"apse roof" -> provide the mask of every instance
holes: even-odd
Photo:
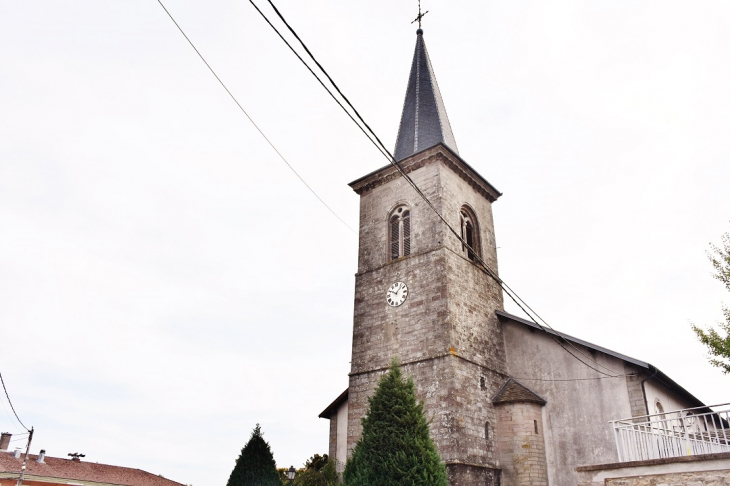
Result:
[[[528,388],[510,377],[493,399],[493,404],[525,402],[536,403],[542,405],[547,404],[544,399]]]
[[[397,162],[437,144],[442,143],[458,154],[456,143],[448,119],[442,98],[423,38],[423,31],[419,28],[417,32],[417,40],[396,144],[394,156]]]

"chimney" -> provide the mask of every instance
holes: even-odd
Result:
[[[46,452],[45,449],[41,449],[38,456],[37,461],[39,463],[44,463],[44,460]]]
[[[69,456],[73,459],[70,459],[74,462],[80,462],[80,458],[85,457],[85,454],[77,453],[69,453],[68,456]]]
[[[22,450],[20,449],[22,448],[15,448],[14,452],[14,456],[16,459],[21,457]]]
[[[2,432],[0,435],[0,450],[4,450],[5,451],[8,449],[12,434],[6,432]]]

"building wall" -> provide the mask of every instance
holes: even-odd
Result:
[[[403,179],[397,175],[381,185],[375,185],[361,193],[359,266],[356,280],[352,363],[349,392],[348,455],[361,435],[361,420],[367,409],[367,400],[394,357],[398,358],[406,375],[413,377],[417,395],[431,421],[431,433],[449,470],[452,486],[484,485],[488,476],[495,477],[496,458],[493,444],[485,439],[484,428],[486,421],[495,422],[494,409],[491,400],[506,379],[504,341],[495,311],[502,308],[501,290],[487,274],[462,255],[461,245]],[[451,168],[460,161],[443,148],[436,147],[404,162],[419,167],[409,174],[450,224],[459,229],[459,209],[466,203],[476,214],[483,256],[496,271],[496,252],[490,201],[471,182],[456,174]],[[398,204],[408,204],[411,209],[411,256],[392,262],[388,261],[388,215]],[[385,290],[396,280],[408,284],[409,296],[401,307],[389,307],[385,300]]]
[[[485,435],[485,425],[488,421],[493,427],[497,420],[491,400],[505,380],[501,375],[494,376],[483,369],[467,362],[455,355],[447,354],[439,358],[403,365],[402,370],[405,376],[413,378],[417,399],[424,403],[424,410],[429,421],[430,434],[437,446],[441,458],[447,465],[451,486],[463,486],[491,484],[496,484],[498,465],[494,437],[487,439]],[[379,380],[387,370],[376,373],[364,373],[352,380],[349,395],[351,401],[354,395],[371,396]],[[352,439],[353,413],[350,406],[348,438]],[[356,430],[358,441],[362,431],[361,427]]]
[[[81,481],[67,480],[62,480],[58,482],[54,482],[54,478],[45,478],[41,481],[28,480],[26,475],[26,477],[23,481],[23,486],[68,486],[68,483],[72,483],[79,484]],[[17,474],[14,479],[0,479],[0,486],[16,486],[18,477]],[[102,486],[102,483],[96,483],[84,481],[84,484],[88,484],[92,486]]]
[[[579,480],[578,486],[726,486],[730,486],[730,453],[724,453],[699,456],[687,456],[626,463],[594,465],[578,468]]]
[[[545,450],[544,431],[542,420],[542,406],[535,403],[505,403],[497,406],[497,419],[496,430],[497,446],[502,472],[503,486],[547,486],[548,482]]]
[[[334,418],[336,417],[336,447],[334,456],[337,461],[337,468],[338,472],[344,471],[344,467],[347,460],[347,446],[348,414],[348,403],[346,400],[338,409]]]
[[[629,397],[631,412],[631,417],[641,417],[653,412],[647,411],[647,404],[643,386],[643,382],[646,376],[637,366],[624,362],[624,370],[627,389]],[[642,422],[642,419],[637,420]]]
[[[336,411],[328,418],[329,422],[329,441],[328,454],[329,458],[337,458],[337,431],[338,419]]]
[[[694,404],[672,392],[669,388],[663,386],[653,380],[647,380],[644,384],[646,398],[649,409],[649,414],[654,414],[658,413],[656,409],[656,401],[659,400],[663,406],[664,412],[670,412],[687,408],[693,408]]]
[[[507,363],[510,375],[528,387],[547,401],[544,410],[545,443],[549,481],[550,485],[575,486],[577,482],[575,467],[583,465],[616,462],[618,458],[612,429],[608,421],[632,416],[629,388],[624,377],[600,379],[590,379],[602,376],[582,364],[564,350],[548,334],[514,322],[505,322],[503,326]],[[580,351],[618,374],[624,375],[623,360],[576,345]],[[577,381],[537,381],[532,378],[543,380],[581,380]]]
[[[665,486],[730,486],[730,471],[713,471],[709,472],[701,472],[654,475],[625,478],[612,478],[605,481],[605,486],[654,486],[658,485]]]

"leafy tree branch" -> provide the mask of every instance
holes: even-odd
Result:
[[[693,324],[692,329],[701,343],[707,347],[709,355],[710,364],[721,369],[723,373],[730,374],[730,308],[723,306],[724,322],[719,323],[719,330],[711,327],[706,331]],[[714,269],[713,277],[723,283],[730,293],[730,233],[725,233],[722,237],[722,246],[710,245],[711,249],[708,253],[708,257]]]

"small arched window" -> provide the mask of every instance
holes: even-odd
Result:
[[[664,417],[664,409],[662,404],[659,399],[656,399],[655,404],[655,408],[656,414],[661,414],[663,419]]]
[[[390,260],[396,260],[410,254],[411,247],[410,222],[410,211],[408,207],[404,206],[398,206],[391,214],[389,221]]]
[[[478,231],[475,216],[465,205],[460,211],[460,217],[461,235],[462,239],[466,244],[462,244],[462,251],[464,256],[470,260],[475,261],[480,252],[479,245]]]
[[[664,408],[662,404],[658,398],[655,401],[655,409],[656,415],[653,419],[658,423],[657,428],[664,429],[667,424],[665,412]]]

